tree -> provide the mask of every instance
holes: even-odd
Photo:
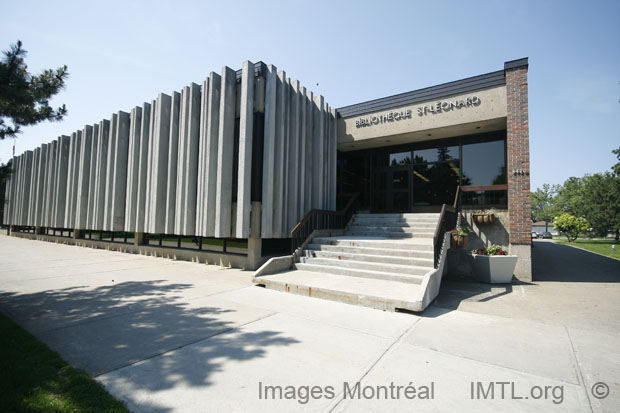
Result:
[[[619,162],[612,166],[612,168],[611,168],[616,176],[620,177],[620,146],[619,148],[612,150],[612,153],[616,155]]]
[[[30,126],[46,120],[53,121],[61,121],[67,112],[65,104],[55,109],[50,106],[49,100],[64,88],[68,72],[66,66],[53,70],[49,69],[45,70],[38,76],[31,75],[28,71],[24,59],[27,53],[23,48],[20,40],[15,45],[11,45],[9,50],[4,52],[4,57],[0,63],[0,140],[9,137],[14,137],[19,133],[22,126]]]
[[[586,219],[582,217],[576,217],[570,214],[564,213],[554,219],[554,228],[559,231],[563,233],[567,238],[569,243],[574,241],[580,234],[588,230],[590,226]]]
[[[554,185],[544,184],[542,188],[537,189],[536,191],[531,193],[532,217],[533,221],[545,221],[545,231],[548,232],[548,222],[552,221],[557,214],[557,210],[554,197],[560,188],[558,185]]]
[[[588,175],[583,178],[582,196],[585,201],[584,206],[584,216],[588,221],[597,235],[605,236],[611,230],[616,233],[616,242],[618,240],[620,229],[620,177],[608,172],[603,174],[599,173],[592,175]]]
[[[559,187],[555,199],[555,203],[558,214],[564,212],[577,216],[584,216],[585,212],[585,205],[586,201],[583,196],[583,178],[571,177],[565,181],[563,185]]]

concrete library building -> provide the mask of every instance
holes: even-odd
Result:
[[[11,179],[6,183],[3,222],[13,236],[257,270],[253,282],[264,287],[385,309],[423,310],[437,295],[443,274],[473,275],[472,250],[498,245],[517,259],[512,281],[531,281],[531,243],[527,58],[505,62],[502,70],[336,109],[271,64],[245,62],[239,71],[224,66],[221,74],[212,72],[200,85],[195,83],[104,119],[13,158]],[[464,242],[456,242],[450,231],[460,227],[470,230]]]

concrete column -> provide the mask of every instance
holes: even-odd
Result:
[[[36,226],[36,214],[38,198],[38,188],[39,170],[40,156],[41,148],[39,147],[34,149],[33,154],[33,158],[31,172],[30,199],[28,211],[28,225],[32,226]]]
[[[307,118],[307,103],[306,94],[307,92],[305,87],[301,87],[300,91],[299,106],[299,134],[298,149],[297,164],[299,165],[298,172],[298,191],[297,214],[298,221],[302,219],[305,215],[305,199],[307,195],[305,190],[306,162],[306,140]]]
[[[324,110],[323,108],[324,100],[323,96],[315,96],[314,101],[314,120],[315,118],[313,135],[314,140],[313,157],[313,208],[322,209],[324,208],[324,201],[325,197],[323,184],[324,180]]]
[[[46,191],[44,212],[44,225],[42,226],[49,227],[55,226],[52,219],[54,204],[54,197],[56,173],[57,161],[58,143],[57,139],[48,145],[47,167],[46,186]]]
[[[306,180],[305,188],[306,196],[304,200],[304,207],[305,213],[310,212],[313,207],[317,195],[313,191],[314,185],[314,181],[313,177],[314,169],[313,165],[315,156],[314,155],[315,143],[314,129],[315,109],[313,92],[309,91],[306,97],[307,115],[306,142],[305,182]]]
[[[58,141],[57,172],[55,187],[54,202],[54,221],[53,226],[59,228],[64,226],[64,222],[66,203],[66,198],[68,178],[68,167],[70,144],[70,138],[67,136],[61,136]]]
[[[146,232],[153,233],[161,233],[165,232],[167,181],[168,157],[169,147],[171,106],[172,98],[164,93],[158,96],[155,112],[152,134],[149,142],[152,149],[150,150],[151,156],[150,164],[152,165],[147,190],[148,194],[147,213],[149,221]]]
[[[84,230],[74,229],[72,234],[72,238],[75,239],[79,239],[84,237]]]
[[[103,215],[104,219],[103,226],[103,230],[108,231],[112,231],[113,219],[112,210],[113,212],[113,196],[114,186],[113,184],[116,171],[115,158],[116,151],[118,115],[116,114],[112,114],[110,122],[110,126],[108,146],[106,155],[107,161],[107,169],[105,175],[105,181],[104,204]]]
[[[91,163],[91,153],[93,137],[93,127],[87,124],[82,131],[82,139],[80,151],[80,155],[78,165],[78,180],[77,184],[76,209],[74,224],[74,228],[81,230],[86,229],[89,195],[89,190]]]
[[[208,84],[203,86],[203,93],[208,95],[204,97],[201,110],[202,115],[199,150],[199,165],[200,171],[198,186],[201,195],[198,197],[197,204],[198,213],[200,219],[197,225],[197,235],[210,237],[215,235],[216,205],[217,200],[218,144],[221,92],[221,76],[211,71]],[[204,86],[208,86],[205,92]]]
[[[331,198],[330,207],[331,210],[336,210],[337,206],[337,117],[336,110],[332,108],[330,119],[331,124],[330,133],[331,136],[330,141],[331,146],[330,151],[330,157],[331,163],[330,172],[331,170],[330,186],[331,190],[330,191]]]
[[[283,149],[283,166],[284,170],[282,186],[283,186],[283,196],[281,208],[282,232],[281,237],[287,237],[289,233],[288,222],[288,193],[289,169],[291,166],[289,160],[290,132],[290,127],[291,119],[290,121],[291,105],[291,92],[292,90],[290,78],[286,78],[286,80],[283,84],[285,96],[284,119],[285,124],[284,128],[283,141],[284,148]]]
[[[273,234],[274,181],[275,155],[276,143],[275,145],[276,133],[276,86],[277,82],[276,67],[272,65],[267,66],[265,93],[264,141],[263,152],[262,210],[261,219],[261,234],[262,238],[271,238]]]
[[[105,198],[107,181],[106,177],[109,166],[108,163],[108,149],[110,142],[110,133],[111,125],[109,120],[102,120],[99,125],[99,133],[97,153],[97,166],[95,180],[95,202],[93,208],[94,209],[92,230],[104,230],[104,211],[106,207]]]
[[[66,203],[64,226],[66,228],[74,228],[76,219],[78,185],[79,175],[79,162],[81,154],[82,136],[82,131],[75,131],[70,138],[70,144],[68,168]]]
[[[243,65],[242,71],[241,88],[240,111],[239,142],[237,200],[236,229],[236,238],[249,238],[250,226],[252,166],[253,129],[254,121],[254,65],[247,60]]]
[[[115,231],[124,231],[126,193],[127,173],[128,151],[129,136],[130,114],[125,112],[119,111],[117,117],[116,134],[115,132],[116,141],[114,147],[114,166],[111,195],[112,197],[112,204],[110,230]]]
[[[125,217],[124,230],[128,232],[135,231],[137,215],[136,217],[139,180],[139,172],[141,149],[142,107],[135,107],[131,111],[130,118],[127,171],[126,195],[125,212]]]
[[[97,190],[96,180],[97,174],[97,157],[99,145],[99,135],[100,131],[99,124],[94,124],[92,128],[93,134],[91,146],[90,161],[90,168],[89,172],[87,212],[86,223],[86,229],[94,229],[95,211],[96,198],[95,194]]]
[[[12,212],[12,223],[16,225],[20,225],[20,219],[22,196],[22,167],[24,155],[23,154],[19,156],[14,158],[14,170],[13,174],[16,184],[14,195],[14,209]]]
[[[220,104],[220,111],[218,141],[218,151],[217,166],[218,170],[216,184],[216,205],[215,236],[219,238],[231,237],[232,192],[234,137],[234,132],[236,101],[236,75],[235,71],[225,66],[222,72],[222,89]]]
[[[182,235],[196,235],[196,204],[200,127],[201,99],[200,86],[192,82],[188,88],[184,89],[184,96],[182,100],[180,134],[178,161],[177,187],[175,228],[175,233]]]
[[[134,229],[137,233],[143,233],[145,229],[146,196],[147,178],[149,169],[149,140],[151,125],[151,111],[155,104],[144,103],[141,110],[140,142],[139,165],[136,198],[135,224]]]
[[[176,201],[177,191],[178,158],[179,156],[179,130],[181,99],[181,94],[177,92],[172,92],[172,96],[170,117],[170,124],[169,147],[168,158],[167,181],[166,206],[165,234],[175,234],[175,229]],[[183,95],[187,96],[187,86],[183,91]]]
[[[288,163],[287,161],[288,170],[287,174],[288,178],[287,187],[287,201],[286,205],[287,215],[286,234],[287,236],[298,221],[297,210],[298,196],[299,152],[299,133],[300,115],[299,117],[300,107],[299,82],[295,81],[290,83],[291,93],[291,99],[289,105],[289,127]]]
[[[141,245],[145,244],[146,237],[144,232],[135,232],[134,235],[134,245],[138,246]]]
[[[47,166],[47,156],[48,144],[43,144],[40,148],[37,170],[38,176],[37,181],[35,213],[34,212],[35,222],[35,226],[41,226],[43,222],[43,209],[45,194],[45,189]]]
[[[274,176],[273,227],[273,237],[280,238],[284,236],[283,220],[284,190],[285,158],[286,117],[286,73],[282,71],[277,74],[276,93],[276,118],[275,122],[276,126],[275,145]]]

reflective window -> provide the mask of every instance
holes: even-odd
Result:
[[[391,153],[389,159],[389,166],[397,166],[411,164],[411,152],[407,151],[409,152]]]
[[[462,185],[467,186],[476,186],[487,185],[506,184],[505,149],[505,140],[462,145],[462,164],[463,170]]]
[[[432,164],[424,164],[413,166],[414,192],[414,206],[440,205],[444,203],[449,204],[453,204],[457,186],[458,186],[460,181],[459,176],[459,168],[458,161]]]
[[[459,146],[443,146],[445,147],[434,148],[414,151],[414,163],[436,162],[441,161],[446,161],[459,158]]]
[[[392,185],[393,189],[408,189],[408,170],[401,170],[403,171],[393,173],[393,183]]]

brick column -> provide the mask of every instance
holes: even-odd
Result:
[[[531,215],[530,182],[529,135],[528,104],[528,85],[527,80],[528,62],[527,58],[505,63],[505,70],[507,97],[507,164],[510,243],[511,253],[519,255],[519,261],[515,274],[521,281],[531,281]]]

